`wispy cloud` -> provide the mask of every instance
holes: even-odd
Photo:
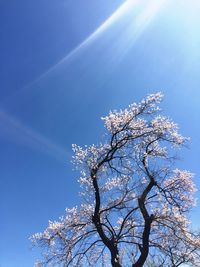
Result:
[[[23,145],[35,150],[39,151],[48,155],[55,158],[57,160],[64,162],[71,156],[69,152],[64,148],[56,144],[52,141],[36,131],[31,128],[27,126],[15,117],[10,115],[10,114],[3,110],[0,110],[0,136],[18,144]]]

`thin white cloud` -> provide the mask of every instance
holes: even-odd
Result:
[[[26,146],[30,148],[46,154],[51,156],[60,161],[64,162],[70,157],[70,153],[67,150],[60,146],[56,144],[52,141],[36,131],[22,123],[21,121],[12,116],[4,110],[0,110],[0,136],[18,144]]]

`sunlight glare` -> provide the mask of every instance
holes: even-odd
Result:
[[[88,37],[80,44],[76,47],[68,54],[64,57],[58,62],[40,76],[33,82],[37,82],[47,75],[63,63],[68,61],[74,57],[85,48],[92,43],[100,36],[112,25],[116,22],[122,17],[127,15],[128,12],[129,17],[135,7],[145,1],[133,0],[127,0],[102,24]],[[137,37],[141,34],[144,29],[155,16],[158,12],[164,5],[166,2],[166,0],[151,0],[147,2],[147,5],[141,13],[139,13],[137,17],[133,20],[134,28],[136,29],[137,33]]]
[[[115,57],[116,63],[121,59],[124,55],[133,45],[138,38],[143,32],[144,30],[153,19],[161,8],[163,7],[167,0],[127,0],[104,22],[88,37],[81,43],[59,61],[38,77],[27,85],[20,89],[14,94],[20,94],[27,90],[32,88],[33,85],[50,75],[54,71],[63,64],[65,64],[65,66],[73,60],[90,45],[94,43],[98,38],[103,36],[111,27],[111,26],[115,26],[116,22],[119,22],[120,19],[128,21],[130,23],[123,29],[121,37],[119,38],[114,37],[113,43],[109,44],[109,47],[113,46],[112,50],[116,53],[113,57]],[[119,23],[116,27],[121,27]]]
[[[123,4],[102,24],[88,37],[80,44],[76,47],[68,54],[64,57],[58,62],[44,73],[33,82],[39,81],[42,78],[48,74],[60,65],[65,62],[69,60],[79,52],[90,44],[94,41],[104,32],[122,16],[129,10],[135,6],[139,1],[140,0],[128,0]]]
[[[149,0],[151,1],[141,0],[140,4],[142,8],[141,9],[136,16],[132,16],[132,14],[131,13],[127,14],[129,18],[129,23],[123,33],[123,38],[120,38],[115,46],[115,51],[117,51],[118,63],[119,65],[119,63],[130,50],[133,46],[137,40],[142,34],[147,27],[156,17],[156,16],[160,10],[164,7],[167,2],[167,0]]]

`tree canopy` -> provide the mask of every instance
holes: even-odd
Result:
[[[157,267],[200,266],[200,256],[199,252],[200,238],[198,234],[192,231],[188,217],[188,213],[195,203],[194,197],[195,187],[192,180],[193,176],[190,172],[175,167],[177,149],[185,145],[188,140],[179,133],[177,125],[169,118],[161,114],[159,104],[163,97],[161,93],[155,93],[148,96],[138,103],[133,103],[126,109],[118,111],[113,111],[103,118],[106,130],[104,140],[101,144],[82,147],[73,144],[74,155],[73,160],[80,173],[79,183],[81,187],[82,205],[66,210],[66,214],[57,221],[51,222],[43,233],[38,233],[32,236],[32,241],[43,248],[43,259],[37,263],[37,266],[105,266],[120,267],[129,266],[136,267],[147,266]]]

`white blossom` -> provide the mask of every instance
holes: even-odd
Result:
[[[193,266],[200,266],[200,236],[192,231],[191,224],[187,214],[195,204],[194,194],[196,190],[193,180],[193,176],[189,171],[174,169],[174,150],[185,144],[188,140],[179,133],[178,126],[168,117],[161,115],[159,104],[164,96],[159,92],[148,96],[140,102],[129,105],[127,109],[116,111],[112,111],[106,116],[102,118],[106,129],[106,138],[103,143],[87,146],[71,145],[74,152],[73,162],[80,171],[80,176],[79,180],[83,202],[78,206],[66,210],[66,214],[57,221],[49,221],[49,225],[43,233],[37,233],[31,237],[32,241],[44,248],[44,260],[39,262],[37,266],[60,266],[64,267],[71,266],[111,266],[113,262],[119,266],[133,266],[145,254],[144,250],[149,251],[148,258],[145,258],[145,264],[149,263],[155,266],[177,267],[186,264]]]

